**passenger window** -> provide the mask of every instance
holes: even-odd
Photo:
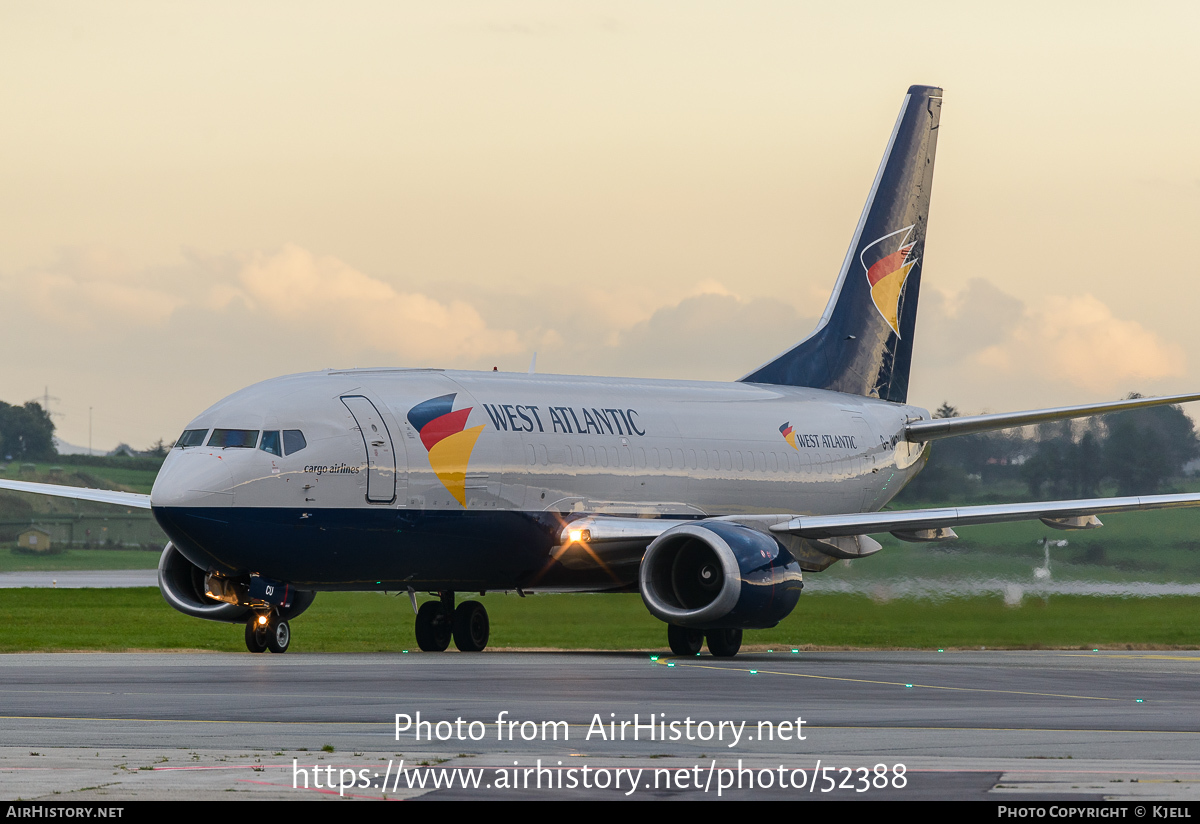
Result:
[[[221,429],[215,429],[208,441],[208,446],[223,448],[253,448],[257,445],[259,430]]]
[[[262,441],[259,448],[263,451],[278,456],[282,456],[280,433],[279,431],[267,431],[263,433]]]
[[[307,447],[306,441],[303,433],[299,430],[286,430],[282,432],[284,450],[287,455],[291,455]]]

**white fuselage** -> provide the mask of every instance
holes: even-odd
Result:
[[[174,448],[168,456],[152,492],[151,503],[165,529],[193,562],[239,572],[286,554],[289,540],[303,543],[309,556],[319,554],[320,536],[306,532],[320,522],[342,558],[349,525],[404,523],[392,538],[406,570],[421,563],[403,551],[420,531],[422,513],[438,521],[438,547],[486,540],[498,521],[485,515],[570,518],[577,514],[688,518],[765,513],[826,514],[879,510],[921,468],[920,452],[901,438],[905,422],[929,416],[924,410],[862,397],[788,386],[399,369],[362,369],[293,375],[261,383],[229,396],[194,419],[187,430],[247,430],[259,446],[223,449],[208,444]],[[252,559],[240,559],[233,534],[217,540],[200,521],[252,526],[269,513],[275,525],[295,521],[294,530],[259,530]],[[263,432],[302,431],[305,447],[289,454],[265,452]],[[454,414],[421,428],[413,408],[436,401]],[[387,553],[381,536],[372,532],[372,553]],[[359,568],[354,580],[376,574]],[[401,569],[377,575],[395,580]],[[311,568],[305,579],[321,577]]]

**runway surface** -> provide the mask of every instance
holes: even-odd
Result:
[[[152,569],[98,571],[85,570],[29,571],[0,573],[0,588],[117,588],[158,586],[157,569]]]
[[[1200,583],[1126,581],[1122,582],[1080,581],[1014,581],[996,578],[979,579],[929,578],[862,580],[849,581],[825,577],[805,584],[813,591],[864,595],[887,600],[900,598],[928,600],[999,595],[1016,604],[1023,598],[1049,597],[1055,595],[1090,595],[1106,597],[1156,597],[1200,594]],[[157,568],[130,570],[75,570],[0,572],[0,588],[113,588],[158,586]]]
[[[727,658],[667,659],[638,653],[328,654],[28,654],[0,656],[0,793],[6,798],[324,798],[327,781],[363,798],[389,797],[476,798],[672,796],[699,797],[728,798],[1124,798],[1200,798],[1200,652],[798,652],[779,650]],[[396,730],[396,713],[417,719],[426,726]],[[603,774],[610,786],[584,788],[581,781]]]

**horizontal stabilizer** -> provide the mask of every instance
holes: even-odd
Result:
[[[938,439],[995,430],[1020,427],[1058,420],[1078,418],[1156,406],[1184,403],[1200,400],[1200,394],[1184,394],[1180,395],[1149,398],[1139,398],[1116,401],[1046,409],[916,421],[907,424],[905,432],[906,441],[921,443]]]
[[[145,494],[37,483],[6,480],[0,480],[0,490],[7,490],[98,502],[142,509],[151,509],[150,496]]]

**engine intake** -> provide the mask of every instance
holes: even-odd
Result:
[[[648,610],[663,621],[680,626],[701,629],[744,629],[773,627],[794,609],[803,586],[800,566],[788,551],[774,537],[736,523],[705,521],[673,527],[654,540],[644,554],[640,569],[640,591]]]
[[[226,584],[218,593],[224,600],[219,600],[206,593],[210,588],[206,580],[207,572],[190,561],[171,543],[167,543],[160,559],[158,573],[160,591],[167,603],[180,612],[195,617],[230,623],[243,623],[253,611],[247,601],[248,587],[226,580]],[[280,616],[289,621],[301,614],[315,599],[315,592],[292,590],[290,603],[279,610]]]

